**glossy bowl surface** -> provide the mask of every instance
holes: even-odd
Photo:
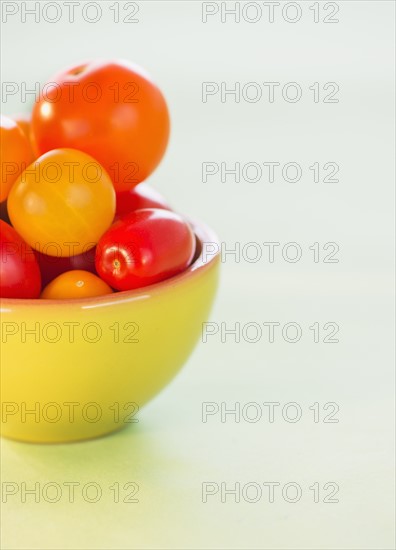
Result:
[[[10,438],[34,442],[64,442],[96,437],[116,430],[136,420],[141,407],[164,387],[181,368],[200,337],[203,322],[207,320],[217,287],[219,266],[219,253],[204,257],[202,243],[214,243],[213,249],[219,250],[218,240],[211,230],[200,223],[192,223],[199,245],[199,253],[191,266],[181,274],[157,284],[140,289],[80,300],[26,300],[6,299],[0,300],[1,332],[1,434]]]

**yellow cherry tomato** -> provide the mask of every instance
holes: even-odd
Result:
[[[0,191],[0,202],[4,201],[7,197],[12,186],[22,171],[33,161],[33,156],[30,142],[19,125],[15,121],[10,118],[5,116],[1,116],[0,133],[0,158],[1,168]]]
[[[113,289],[97,276],[90,272],[82,270],[71,270],[60,275],[49,283],[42,292],[41,298],[46,299],[55,299],[59,300],[92,297],[113,293]]]
[[[110,177],[100,164],[87,154],[71,149],[57,149],[42,155],[23,172],[14,184],[8,198],[8,214],[15,229],[30,246],[41,253],[53,256],[64,257],[81,254],[94,247],[102,235],[111,225],[115,212],[115,193]]]

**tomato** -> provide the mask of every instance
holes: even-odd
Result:
[[[0,246],[1,250],[0,265],[0,297],[5,298],[39,298],[41,287],[41,279],[40,270],[32,248],[24,242],[14,229],[4,221],[0,220]]]
[[[84,270],[96,274],[95,265],[95,256],[96,248],[91,248],[86,252],[78,255],[66,257],[52,256],[35,252],[41,272],[42,286],[46,286],[51,281],[63,273],[72,270]]]
[[[0,191],[0,202],[4,201],[7,197],[12,186],[23,170],[31,163],[33,159],[31,147],[29,142],[22,130],[15,121],[5,116],[1,116],[0,133],[0,156],[1,168]]]
[[[31,118],[29,114],[18,114],[16,115],[12,115],[10,118],[15,121],[22,130],[25,136],[29,139],[30,139],[30,134]]]
[[[42,292],[41,298],[46,299],[68,299],[92,297],[113,293],[113,291],[108,285],[97,276],[88,271],[80,270],[71,270],[60,275],[49,283]]]
[[[73,148],[88,153],[102,164],[112,178],[116,191],[125,191],[130,189],[149,176],[159,163],[165,152],[169,136],[170,124],[167,106],[163,95],[143,69],[127,61],[92,61],[71,68],[54,76],[43,89],[43,93],[33,109],[32,122],[34,135],[40,154],[55,148]]]
[[[122,192],[116,194],[116,217],[118,218],[135,210],[146,208],[156,208],[170,210],[172,210],[160,193],[146,183],[141,183],[136,187],[128,191]]]
[[[54,256],[71,256],[80,254],[95,246],[101,236],[112,223],[115,211],[115,193],[109,176],[96,160],[84,153],[70,149],[61,149],[48,152],[37,159],[16,181],[9,195],[8,202],[8,213],[13,225],[20,235],[35,249],[42,253]]]
[[[96,269],[101,278],[114,288],[118,290],[127,290],[147,286],[177,274],[187,268],[193,258],[195,249],[195,237],[189,225],[177,214],[169,211],[157,209],[143,209],[134,211],[113,224],[100,240],[96,252]]]
[[[21,113],[11,117],[18,125],[22,130],[25,136],[28,140],[30,144],[32,155],[32,160],[38,157],[39,155],[37,151],[37,148],[34,142],[34,138],[32,134],[31,121],[31,114]]]

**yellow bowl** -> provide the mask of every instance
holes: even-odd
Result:
[[[62,442],[92,438],[117,430],[137,419],[137,411],[172,379],[189,356],[201,334],[202,324],[207,318],[213,301],[218,281],[219,261],[218,253],[204,259],[201,243],[210,242],[218,245],[211,248],[219,250],[217,238],[209,229],[200,224],[192,224],[199,244],[199,253],[192,265],[183,273],[157,284],[137,290],[78,300],[57,301],[2,299],[0,303],[1,321],[1,434],[10,438],[34,442]]]

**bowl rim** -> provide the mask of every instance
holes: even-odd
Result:
[[[10,306],[14,309],[19,306],[28,306],[37,308],[73,305],[82,305],[84,309],[90,309],[98,306],[110,306],[122,302],[128,302],[136,300],[146,299],[154,295],[161,293],[165,290],[183,283],[187,280],[201,273],[210,267],[219,260],[220,252],[220,242],[215,232],[208,226],[202,222],[195,220],[187,219],[193,230],[201,245],[201,249],[198,256],[189,267],[179,274],[156,283],[135,289],[125,291],[113,292],[114,293],[94,297],[78,298],[64,300],[54,299],[46,299],[0,298],[0,313],[4,313],[10,311]],[[212,243],[217,246],[216,251],[205,260],[203,256],[205,243]]]

